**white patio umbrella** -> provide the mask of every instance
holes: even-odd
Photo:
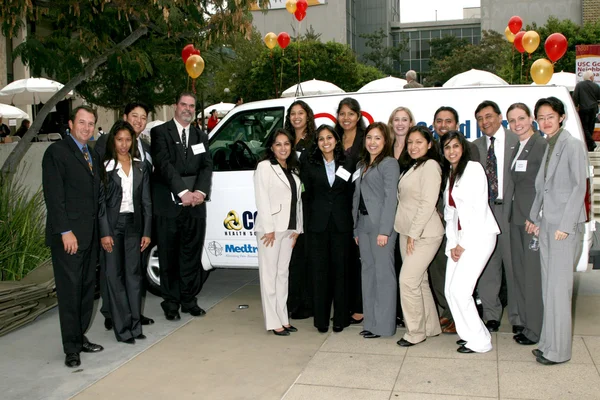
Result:
[[[141,135],[149,140],[150,140],[150,130],[154,127],[161,125],[165,123],[165,121],[159,120],[153,120],[155,121],[148,122],[145,128],[141,133]]]
[[[384,78],[383,78],[372,81],[360,88],[357,92],[365,92],[386,91],[390,91],[401,90],[408,82],[404,79],[389,76]]]
[[[16,107],[10,105],[4,104],[0,104],[0,114],[3,118],[16,119],[28,119],[30,118],[28,114],[20,109]]]
[[[490,72],[474,69],[470,70],[456,75],[443,84],[443,87],[479,86],[500,85],[509,85],[505,80]]]
[[[15,81],[7,85],[0,92],[0,102],[11,104],[34,104],[45,103],[57,92],[65,86],[58,82],[44,78],[29,78]],[[64,98],[69,98],[74,94],[71,90]]]
[[[221,118],[225,116],[229,111],[235,107],[235,104],[231,103],[227,103],[221,102],[220,103],[209,106],[204,109],[204,115],[207,119],[210,115],[210,113],[214,108],[215,110],[216,108],[218,117]],[[201,118],[202,117],[202,113],[198,113],[197,118]]]
[[[345,91],[334,84],[324,81],[314,79],[300,83],[300,89],[298,89],[298,84],[291,87],[287,89],[282,93],[281,97],[295,97],[297,92],[299,96],[306,96],[324,94],[345,93]]]
[[[562,72],[554,73],[550,81],[546,85],[564,86],[568,88],[569,91],[574,91],[576,84],[576,74],[560,71]],[[535,82],[531,85],[537,85]]]

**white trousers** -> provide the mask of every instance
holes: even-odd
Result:
[[[266,247],[260,238],[265,234],[262,232],[256,232],[258,244],[259,275],[262,305],[266,329],[269,330],[279,329],[283,326],[289,324],[287,307],[288,287],[289,265],[292,253],[292,248],[291,229],[283,232],[275,232],[275,240],[272,247]]]
[[[466,347],[476,352],[486,352],[492,350],[491,335],[479,316],[472,294],[479,278],[487,262],[495,247],[497,238],[495,234],[482,234],[476,246],[465,249],[458,262],[454,262],[450,256],[448,259],[446,273],[445,294],[454,319],[458,336],[467,342]],[[462,233],[459,231],[459,241]]]

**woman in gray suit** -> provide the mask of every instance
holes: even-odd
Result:
[[[526,226],[527,232],[539,236],[543,304],[544,308],[543,321],[538,348],[532,351],[539,363],[546,365],[552,365],[570,361],[572,350],[571,304],[573,287],[573,270],[581,251],[583,231],[586,218],[584,202],[586,190],[586,164],[585,143],[577,139],[561,127],[565,117],[564,103],[554,97],[539,99],[535,106],[535,115],[541,131],[546,135],[548,143],[535,183],[536,194]]]
[[[387,125],[377,121],[367,127],[361,159],[353,176],[355,187],[353,202],[354,237],[360,249],[362,268],[362,292],[364,319],[362,336],[366,338],[377,338],[381,336],[394,336],[396,329],[396,293],[398,285],[395,279],[394,260],[394,248],[396,233],[393,229],[394,219],[397,203],[397,187],[399,176],[399,164],[393,157],[390,136]]]
[[[519,143],[516,147],[511,157],[511,177],[514,184],[505,196],[511,202],[510,225],[510,239],[514,278],[514,294],[523,330],[512,337],[520,345],[531,345],[538,342],[542,323],[543,306],[542,301],[540,256],[538,251],[528,248],[533,236],[525,232],[525,222],[529,217],[529,212],[535,196],[535,179],[539,170],[546,149],[547,143],[539,133],[534,131],[532,126],[533,120],[529,109],[524,103],[515,103],[510,106],[506,113],[510,128],[519,137]]]

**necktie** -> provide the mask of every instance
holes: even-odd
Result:
[[[86,145],[82,147],[82,150],[84,158],[88,164],[89,167],[91,172],[93,172],[93,168],[90,156],[88,150],[87,145]]]
[[[184,151],[184,156],[187,157],[187,141],[185,128],[183,129],[182,130],[182,143]]]
[[[491,136],[490,139],[490,144],[487,155],[485,171],[488,179],[488,191],[489,201],[492,202],[496,200],[498,196],[498,185],[497,166],[497,162],[494,150],[494,145],[495,137]]]

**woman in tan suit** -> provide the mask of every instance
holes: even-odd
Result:
[[[408,347],[425,341],[428,336],[438,336],[441,332],[436,307],[429,284],[427,270],[441,243],[445,231],[436,208],[441,182],[441,168],[439,162],[439,150],[430,130],[423,126],[415,126],[410,129],[407,136],[406,144],[399,161],[406,171],[400,178],[398,186],[398,205],[395,218],[394,228],[400,235],[399,241],[403,264],[400,274],[400,294],[405,324],[407,329],[403,338],[398,341],[399,346]]]
[[[298,236],[302,232],[303,220],[302,216],[301,183],[298,174],[298,161],[296,153],[292,149],[294,137],[284,129],[278,129],[267,141],[265,159],[258,164],[254,177],[254,183],[257,212],[255,228],[258,244],[259,274],[262,304],[266,328],[279,336],[288,336],[291,331],[296,333],[297,329],[289,324],[287,306],[289,265],[294,245]]]

